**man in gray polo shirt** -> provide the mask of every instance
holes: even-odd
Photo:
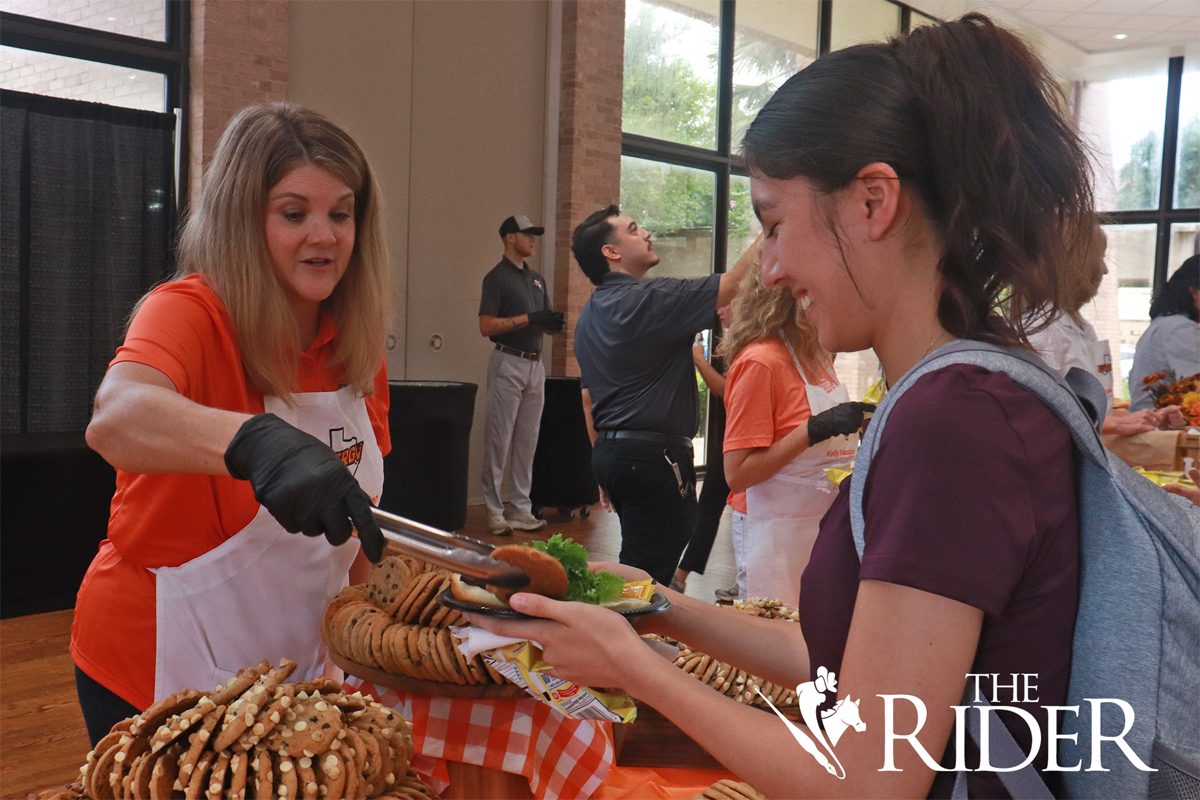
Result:
[[[564,315],[551,309],[544,278],[523,262],[535,252],[536,238],[545,232],[522,214],[507,218],[498,230],[504,243],[504,257],[484,278],[479,313],[480,332],[496,344],[488,365],[483,486],[489,532],[510,535],[513,528],[530,531],[542,530],[547,524],[532,515],[530,497],[532,470],[544,398],[545,371],[540,358],[543,335],[560,333],[565,325]],[[505,466],[511,460],[510,514],[505,518],[502,491]]]
[[[699,422],[698,393],[691,350],[696,333],[713,326],[716,308],[730,303],[751,261],[743,258],[730,272],[694,279],[660,278],[642,282],[647,271],[659,262],[648,233],[613,204],[590,216],[574,230],[572,250],[583,271],[596,287],[576,325],[574,347],[584,387],[583,403],[594,445],[592,462],[598,482],[621,521],[622,539],[620,562],[644,569],[661,584],[668,586],[695,525],[697,510],[692,444]]]

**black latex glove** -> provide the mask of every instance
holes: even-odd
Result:
[[[565,325],[565,315],[561,312],[554,311],[549,309],[544,309],[528,313],[527,317],[530,325],[537,326],[547,330],[553,333],[558,333],[562,331]]]
[[[809,418],[807,426],[808,437],[810,446],[838,435],[850,435],[858,432],[865,419],[869,419],[875,408],[874,404],[859,402],[845,402]]]
[[[372,515],[370,499],[341,460],[328,445],[271,414],[264,412],[247,420],[232,439],[224,456],[226,466],[234,478],[250,481],[257,501],[266,508],[287,531],[312,536],[325,536],[332,545],[340,545],[350,537],[352,522],[365,553],[372,562],[380,562],[384,545],[383,536]]]

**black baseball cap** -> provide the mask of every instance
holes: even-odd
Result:
[[[500,227],[499,232],[501,237],[511,233],[526,233],[539,236],[544,234],[544,228],[539,226],[534,226],[527,216],[523,215],[515,215],[507,218]]]

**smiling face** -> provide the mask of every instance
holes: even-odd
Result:
[[[602,253],[611,261],[617,261],[621,270],[639,277],[652,267],[658,264],[660,260],[654,251],[650,232],[640,228],[635,220],[624,214],[608,218],[608,222],[612,227],[614,241],[603,246]]]
[[[321,302],[329,298],[346,271],[354,248],[355,238],[354,196],[352,190],[336,175],[316,165],[304,164],[291,170],[269,191],[264,226],[265,237],[275,275],[299,321],[315,320]]]
[[[808,182],[801,178],[781,180],[757,176],[752,178],[752,200],[763,227],[762,270],[763,282],[770,287],[786,287],[806,309],[807,318],[817,327],[821,347],[830,352],[850,352],[872,346],[870,321],[876,304],[868,302],[873,295],[878,295],[876,277],[856,268],[856,262],[852,219],[838,218],[842,232],[840,247]],[[841,215],[842,200],[832,199],[835,215]],[[859,288],[851,278],[849,269],[854,269]]]

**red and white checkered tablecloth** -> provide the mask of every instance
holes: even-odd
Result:
[[[347,675],[347,685],[398,711],[412,724],[415,753],[428,758],[458,761],[526,776],[534,795],[541,800],[555,800],[559,798],[588,798],[597,790],[615,760],[611,722],[566,718],[551,706],[530,698],[507,700],[481,700],[429,697],[378,686]],[[413,767],[423,773],[423,765],[419,759]]]

